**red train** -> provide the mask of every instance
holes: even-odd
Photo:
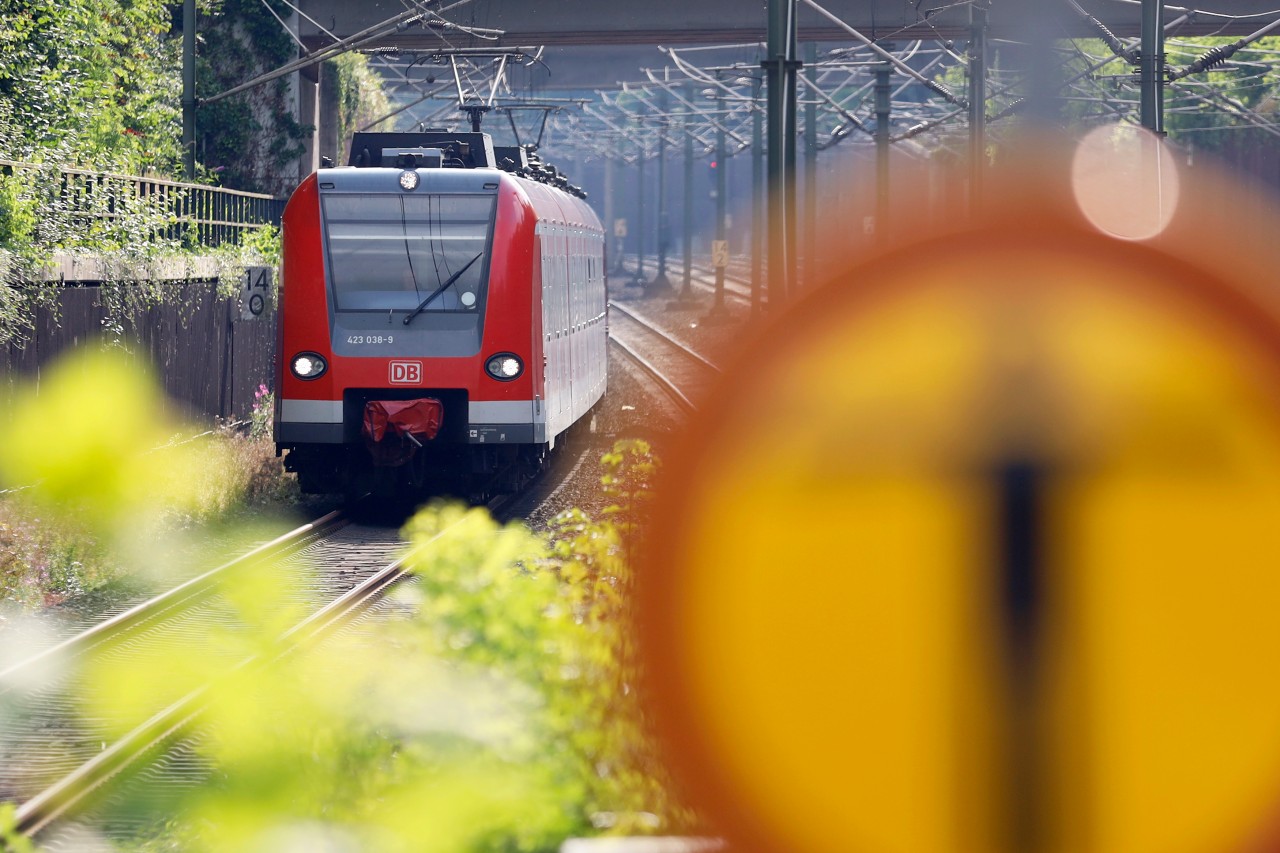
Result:
[[[559,437],[598,402],[606,389],[606,304],[603,230],[581,194],[553,169],[529,162],[522,148],[496,149],[483,133],[355,134],[349,167],[320,169],[296,188],[283,215],[283,264],[277,352],[275,443],[304,492],[399,495],[462,489],[472,494],[514,490],[541,465]]]

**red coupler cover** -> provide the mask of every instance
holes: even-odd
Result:
[[[363,418],[363,435],[374,442],[380,442],[389,434],[395,436],[411,435],[422,440],[433,440],[442,425],[443,404],[433,397],[406,401],[390,401],[374,400],[366,403]]]

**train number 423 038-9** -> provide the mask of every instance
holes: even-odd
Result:
[[[347,339],[347,344],[392,344],[394,341],[392,335],[350,335]]]

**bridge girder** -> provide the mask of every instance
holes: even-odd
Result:
[[[471,0],[463,3],[443,0],[423,5],[457,24],[505,31],[495,45],[594,46],[720,44],[750,43],[764,40],[766,33],[766,4],[761,0],[653,0],[643,3],[621,4],[587,0]],[[969,31],[969,5],[951,0],[816,0],[825,10],[873,39],[965,39]],[[1097,32],[1061,0],[995,0],[990,11],[991,36],[995,38],[1016,38],[1028,15],[1054,19],[1051,28],[1065,37],[1091,37]],[[336,36],[347,37],[404,12],[407,6],[399,0],[301,0],[299,8]],[[1215,6],[1235,17],[1214,16],[1213,11],[1199,11],[1178,29],[1179,36],[1245,35],[1273,19],[1274,0],[1216,0]],[[1135,38],[1140,34],[1140,0],[1078,0],[1117,36]],[[848,34],[801,1],[797,8],[798,37],[802,41],[848,41]],[[377,45],[421,49],[440,46],[439,30],[415,24],[379,39]],[[306,19],[300,21],[300,37],[311,46],[322,46],[332,39]],[[1189,7],[1165,4],[1166,21],[1187,13]],[[461,42],[468,37],[455,32],[445,34]]]

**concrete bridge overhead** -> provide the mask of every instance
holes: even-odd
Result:
[[[574,95],[645,79],[642,68],[660,69],[668,62],[657,46],[750,45],[763,43],[767,35],[768,0],[647,0],[643,3],[614,0],[429,0],[413,3],[400,0],[299,0],[303,14],[296,19],[298,37],[313,51],[364,33],[360,48],[397,47],[407,51],[403,63],[412,63],[415,53],[450,47],[545,47],[543,65],[509,72],[513,89],[542,95],[562,89]],[[797,41],[825,43],[832,47],[855,43],[848,27],[880,42],[957,41],[961,50],[971,35],[971,4],[962,0],[796,0]],[[1097,38],[1098,30],[1066,0],[984,0],[989,7],[989,38],[1019,40],[1034,32],[1036,42],[1048,38]],[[1202,0],[1207,6],[1195,12],[1185,5],[1165,3],[1163,20],[1178,21],[1170,36],[1250,35],[1278,17],[1276,0]],[[332,105],[321,95],[314,72],[301,82],[302,120],[320,125],[319,142],[309,154],[312,163],[322,154],[341,161],[342,142],[333,135]],[[435,99],[448,101],[452,88],[447,67],[411,66],[393,61],[402,71],[386,75],[395,99],[408,105],[432,83],[443,91]],[[1142,0],[1074,0],[1118,37],[1135,39],[1140,35]],[[732,61],[758,62],[757,54]],[[414,85],[404,82],[410,69]],[[401,26],[386,26],[398,17]]]
[[[766,37],[766,0],[645,0],[641,3],[600,0],[439,0],[421,5],[458,24],[502,30],[506,33],[495,44],[565,46],[718,44],[758,41]],[[871,38],[894,39],[965,38],[969,30],[969,4],[952,0],[816,0],[823,9]],[[1070,37],[1086,37],[1097,34],[1064,0],[991,0],[990,11],[991,33],[997,37],[1013,37],[1032,20]],[[1179,30],[1182,35],[1248,34],[1275,17],[1273,0],[1207,0]],[[335,35],[347,37],[405,12],[407,5],[399,0],[302,0],[301,9]],[[1120,37],[1136,37],[1140,31],[1140,0],[1079,0],[1080,4]],[[848,40],[847,33],[802,0],[796,5],[799,40]],[[439,31],[415,24],[378,41],[408,47],[439,46]],[[314,25],[303,20],[299,35],[318,46],[331,40]],[[1191,7],[1165,3],[1165,21],[1184,15]]]
[[[589,89],[610,87],[620,80],[640,78],[640,69],[664,64],[656,46],[762,43],[766,37],[768,0],[650,0],[627,2],[612,0],[437,0],[419,5],[458,25],[503,31],[494,41],[416,21],[378,37],[364,47],[399,47],[408,51],[439,48],[444,37],[452,46],[545,46],[546,89]],[[953,0],[813,0],[830,15],[826,16],[803,0],[796,0],[798,41],[848,43],[853,39],[840,24],[851,26],[869,38],[899,42],[917,39],[965,40],[970,34],[970,4]],[[365,31],[406,12],[410,5],[400,0],[300,0],[305,16],[298,18],[299,36],[313,50]],[[1031,25],[1050,37],[1097,37],[1097,31],[1064,0],[989,0],[990,38],[1017,38]],[[1187,16],[1175,32],[1181,37],[1250,34],[1275,17],[1275,0],[1205,0],[1208,6],[1188,15],[1190,7],[1165,3],[1165,21]],[[1141,0],[1077,0],[1119,37],[1136,38],[1140,35]]]

